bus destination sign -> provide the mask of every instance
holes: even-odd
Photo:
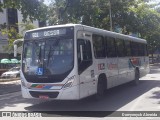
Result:
[[[31,37],[33,38],[46,37],[53,36],[66,34],[66,29],[60,29],[56,30],[51,30],[39,31],[31,33]]]
[[[67,32],[72,30],[74,29],[68,28],[62,28],[58,29],[51,29],[39,30],[32,32],[26,33],[25,38],[28,39],[33,39],[37,38],[50,37],[63,35],[67,35]]]

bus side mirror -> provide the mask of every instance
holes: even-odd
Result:
[[[17,57],[17,44],[14,44],[14,57]]]
[[[83,55],[83,47],[84,46],[80,45],[80,54],[81,62],[84,60]]]

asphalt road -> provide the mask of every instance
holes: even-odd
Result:
[[[125,120],[136,120],[140,118],[113,117],[114,112],[109,113],[105,111],[160,111],[160,68],[157,64],[157,66],[152,66],[151,69],[151,73],[144,77],[140,79],[140,84],[137,86],[133,86],[130,84],[121,85],[121,86],[111,89],[106,92],[105,97],[101,101],[97,101],[93,100],[93,97],[89,97],[89,98],[78,101],[48,101],[36,99],[25,99],[21,97],[21,92],[17,92],[0,95],[0,111],[38,111],[43,114],[47,116],[55,116],[49,118],[56,119],[69,119],[73,118],[80,119],[90,119],[87,117],[91,117],[93,119],[102,119]],[[146,117],[148,118],[143,117],[142,120],[159,120],[158,116],[154,118],[150,117]],[[68,117],[63,117],[66,116]]]
[[[14,80],[16,81],[4,82],[0,82],[0,95],[11,93],[16,92],[21,90],[20,85],[20,80]]]

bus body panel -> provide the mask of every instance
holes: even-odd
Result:
[[[119,80],[118,85],[119,85],[130,81],[134,79],[133,77],[130,77],[135,74],[134,73],[134,68],[133,67],[129,67],[129,58],[125,57],[119,57],[118,60],[118,75],[119,73],[118,82]],[[128,74],[129,72],[130,74]],[[131,76],[129,75],[131,74]]]
[[[149,73],[150,72],[149,63],[149,57],[143,56],[145,57],[140,57],[140,65],[141,63],[140,68],[140,74],[141,76],[139,77],[142,77]]]
[[[64,84],[58,83],[54,84],[44,83],[30,83],[26,81],[22,73],[21,78],[21,82],[22,80],[21,84],[22,96],[25,98],[39,98],[41,95],[41,93],[37,94],[38,95],[37,97],[33,97],[30,92],[40,92],[44,93],[47,92],[54,93],[52,92],[57,92],[59,93],[57,97],[53,98],[49,98],[51,99],[64,100],[78,100],[79,98],[79,85],[77,83],[78,80],[75,80],[77,79],[76,76],[73,84],[72,87],[67,88],[63,88],[63,86],[65,85],[65,81],[67,81],[65,80],[63,81]],[[63,85],[60,86],[58,84],[62,84]],[[45,87],[40,87],[42,86],[47,86]],[[49,86],[54,86],[52,87]],[[57,87],[56,85],[57,85],[58,85]],[[31,87],[32,86],[34,87]],[[42,95],[43,97],[43,94]]]

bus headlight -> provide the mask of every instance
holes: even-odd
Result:
[[[63,87],[64,88],[71,87],[75,79],[75,76],[72,76],[72,78],[71,76]]]
[[[24,81],[24,79],[21,75],[20,77],[21,81],[21,85],[26,88],[27,88],[27,85]]]
[[[25,82],[21,79],[21,84],[23,87],[27,87],[26,86]]]
[[[21,81],[21,85],[26,88],[31,88],[29,87],[33,84],[27,82],[26,84],[22,79]]]

